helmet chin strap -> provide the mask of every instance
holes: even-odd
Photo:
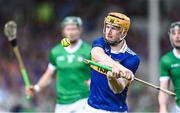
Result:
[[[124,28],[123,31],[121,33],[119,40],[113,41],[109,41],[105,38],[106,36],[106,31],[105,33],[106,26],[104,26],[103,31],[103,35],[106,42],[108,44],[111,46],[115,46],[122,42],[123,39],[124,41],[125,36],[126,38],[127,32],[126,34]]]
[[[126,36],[125,34],[120,40],[114,41],[109,41],[105,38],[104,38],[107,44],[109,44],[111,46],[115,46],[122,42]]]
[[[69,42],[71,42],[71,44],[74,44],[78,42],[78,40],[74,40]]]
[[[122,40],[116,41],[110,41],[112,42],[109,41],[105,38],[104,38],[107,44],[109,44],[111,46],[115,46],[119,44]]]
[[[176,45],[172,43],[173,48],[178,49],[176,50],[180,51],[180,46],[176,46]]]
[[[171,46],[179,51],[180,50],[180,46],[177,46],[173,43],[171,35],[170,36],[170,40]]]
[[[180,46],[176,46],[175,49],[178,49],[176,50],[180,51]]]
[[[127,34],[125,35],[120,39],[121,41],[125,38]]]

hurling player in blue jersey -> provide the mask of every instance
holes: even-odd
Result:
[[[104,36],[98,38],[94,41],[92,45],[91,56],[92,60],[99,63],[112,68],[112,72],[106,72],[108,71],[102,69],[95,66],[93,66],[91,72],[91,76],[90,95],[88,99],[87,112],[92,113],[109,113],[126,112],[128,111],[128,107],[126,103],[127,91],[131,81],[134,79],[134,75],[139,65],[140,60],[138,56],[130,49],[128,47],[126,43],[125,38],[129,29],[130,25],[130,18],[125,15],[121,13],[114,12],[110,12],[105,18],[104,23],[104,27],[103,32]],[[107,76],[108,74],[112,76],[111,77]]]

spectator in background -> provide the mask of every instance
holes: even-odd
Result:
[[[26,93],[29,95],[33,95],[33,94],[38,92],[43,88],[48,85],[52,77],[56,70],[56,96],[57,96],[56,100],[57,104],[56,103],[55,113],[78,113],[83,111],[85,103],[86,103],[88,95],[89,95],[89,88],[90,68],[83,63],[81,63],[84,57],[85,58],[89,59],[90,57],[90,46],[80,38],[80,37],[82,30],[82,21],[80,17],[76,17],[70,16],[64,19],[61,24],[62,30],[62,35],[70,39],[71,45],[67,47],[63,47],[63,46],[59,44],[54,47],[51,51],[49,57],[49,64],[46,71],[45,72],[42,76],[37,84],[28,88],[27,87]]]
[[[161,57],[160,64],[160,87],[167,89],[168,89],[169,84],[169,80],[172,80],[172,82],[174,86],[174,90],[176,94],[176,112],[180,112],[180,21],[176,22],[173,22],[170,27],[169,32],[169,36],[171,44],[172,44],[173,50],[170,51],[163,56]],[[166,113],[168,112],[167,107],[168,99],[168,95],[165,93],[161,91],[159,93],[159,105],[160,105],[159,109],[160,113]]]

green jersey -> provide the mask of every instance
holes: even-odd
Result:
[[[175,56],[173,51],[171,51],[169,52],[162,57],[160,63],[160,72],[161,78],[167,77],[165,78],[169,77],[172,81],[176,95],[176,102],[179,107],[180,105],[180,59]]]
[[[89,95],[89,88],[86,82],[90,77],[90,67],[86,65],[86,64],[82,62],[83,58],[91,59],[90,58],[90,52],[91,48],[87,43],[80,41],[79,46],[76,51],[72,52],[68,51],[67,48],[65,48],[59,44],[52,49],[49,57],[50,63],[51,65],[55,67],[57,72],[56,77],[56,89],[57,103],[62,104],[69,104],[74,102],[78,100],[83,98],[87,98]]]

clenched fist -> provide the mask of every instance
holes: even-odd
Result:
[[[123,67],[118,68],[120,67],[114,67],[112,68],[112,72],[108,72],[107,74],[109,78],[124,78],[128,80],[133,81],[134,79],[134,74],[132,73],[133,72],[128,69],[122,66]]]
[[[38,85],[34,85],[34,86],[27,87],[26,90],[26,95],[30,96],[34,96],[35,94],[36,93],[40,91],[40,87]]]

